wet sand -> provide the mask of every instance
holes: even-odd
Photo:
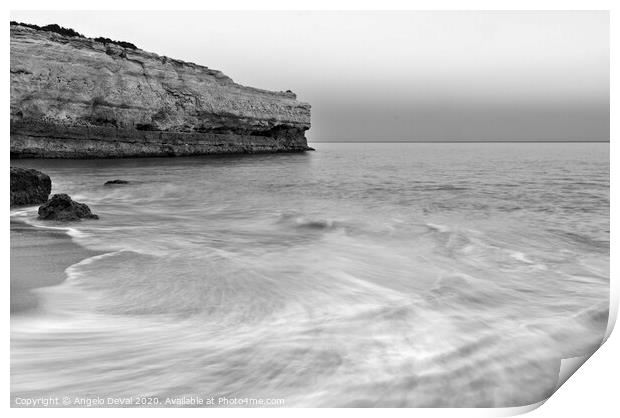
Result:
[[[11,220],[10,229],[10,313],[22,312],[37,307],[37,297],[31,290],[36,288],[55,285],[60,283],[66,278],[65,269],[71,265],[97,254],[78,245],[72,241],[71,237],[61,230],[50,230],[34,227],[24,223]]]

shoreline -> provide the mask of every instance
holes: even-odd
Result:
[[[38,305],[37,295],[31,290],[39,288],[61,284],[67,277],[65,271],[70,266],[90,257],[97,255],[99,253],[87,249],[74,242],[66,231],[36,227],[19,220],[10,219],[10,314],[22,313],[35,309]]]

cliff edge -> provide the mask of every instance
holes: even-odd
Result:
[[[161,56],[135,48],[78,36],[68,36],[12,23],[10,31],[10,83],[11,158],[102,158],[193,155],[226,153],[291,152],[309,150],[304,132],[310,128],[310,105],[297,101],[293,92],[274,92],[239,85],[220,72],[206,67]]]

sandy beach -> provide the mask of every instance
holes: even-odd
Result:
[[[21,312],[37,307],[37,296],[29,290],[36,288],[55,285],[66,279],[65,269],[71,265],[96,254],[96,253],[83,248],[72,241],[71,237],[61,230],[57,230],[37,228],[21,222],[11,220],[10,229],[10,241],[11,245],[10,260],[10,279],[11,313]]]

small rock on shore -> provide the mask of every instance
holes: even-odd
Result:
[[[100,219],[97,215],[91,213],[90,208],[85,204],[73,201],[67,194],[54,194],[47,202],[40,206],[38,211],[39,219],[46,220],[69,221],[75,221],[83,218],[88,219]]]

